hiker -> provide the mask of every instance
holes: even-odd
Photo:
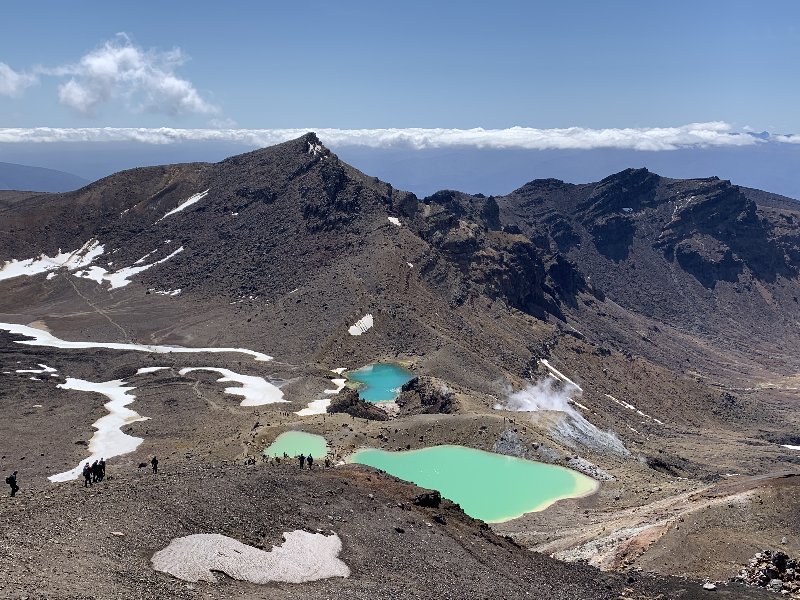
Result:
[[[153,456],[152,460],[151,458],[152,472],[157,475],[158,469],[158,464],[159,462],[156,456]]]
[[[16,493],[19,489],[17,482],[17,471],[14,471],[12,474],[6,477],[6,483],[11,487],[10,496],[14,497]]]
[[[304,468],[305,459],[305,455],[301,454],[298,457],[300,466],[300,470]]]
[[[92,484],[92,473],[91,468],[89,462],[86,462],[83,468],[82,473],[84,480],[84,487],[91,486]]]
[[[311,470],[313,465],[313,460],[314,460],[311,454],[309,454],[306,460],[307,460],[307,462],[309,470]]]
[[[103,480],[105,476],[105,472],[106,462],[104,458],[101,458],[98,464],[99,470],[99,480],[101,481]]]
[[[90,467],[91,471],[92,483],[96,483],[99,482],[99,469],[98,460],[95,460]]]
[[[325,459],[325,466],[326,468],[330,468],[331,464],[330,462],[330,458],[326,456]]]

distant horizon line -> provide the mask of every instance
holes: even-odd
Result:
[[[332,146],[359,146],[380,149],[401,148],[419,150],[453,147],[471,147],[481,149],[564,150],[585,150],[611,148],[644,151],[667,151],[688,148],[737,147],[771,143],[800,144],[800,135],[757,133],[748,130],[738,131],[722,120],[671,127],[627,128],[592,128],[576,127],[543,129],[517,126],[499,129],[472,128],[468,129],[446,128],[372,128],[356,129],[334,128],[185,128],[163,127],[101,127],[79,128],[43,127],[23,128],[0,128],[0,144],[31,143],[35,144],[131,142],[160,145],[188,142],[230,142],[252,147],[266,147],[294,139],[313,131],[324,144]]]

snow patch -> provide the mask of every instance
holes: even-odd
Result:
[[[388,221],[392,224],[398,226],[398,227],[403,225],[401,223],[398,217],[388,217]]]
[[[353,325],[349,327],[348,331],[350,335],[357,336],[361,335],[374,326],[373,314],[367,314],[360,319]]]
[[[70,270],[82,268],[89,265],[94,259],[103,254],[104,248],[96,239],[90,239],[82,247],[75,251],[64,253],[60,251],[53,257],[42,254],[37,258],[19,260],[13,259],[5,262],[0,271],[0,281],[21,276],[32,276],[62,268]]]
[[[170,367],[162,366],[156,366],[150,367],[139,368],[136,373],[136,375],[139,375],[153,373],[161,370],[165,370],[170,369]]]
[[[331,402],[331,398],[324,398],[322,399],[314,400],[308,403],[307,407],[295,412],[299,416],[308,416],[327,413],[327,409]]]
[[[294,413],[300,416],[308,416],[318,414],[323,414],[327,413],[327,409],[331,402],[331,398],[324,398],[310,401],[306,408],[300,410]],[[346,386],[346,378],[332,378],[331,383],[336,387],[324,390],[323,393],[329,395],[336,395]],[[347,369],[345,368],[332,369],[333,373],[340,375]]]
[[[800,446],[796,445],[791,445],[785,444],[781,446],[791,450],[795,450],[800,451]]]
[[[216,381],[224,383],[231,382],[240,383],[242,387],[227,387],[224,391],[229,394],[243,396],[244,400],[239,404],[243,406],[259,406],[274,403],[289,402],[283,399],[283,392],[273,384],[260,377],[243,375],[234,372],[227,369],[214,367],[192,367],[181,369],[178,374],[182,376],[194,371],[210,371],[218,373],[223,376]]]
[[[57,369],[48,366],[44,364],[38,364],[39,369],[16,370],[16,373],[31,373],[35,374],[50,373],[56,373]]]
[[[168,212],[155,222],[157,223],[172,215],[182,211],[201,200],[209,193],[210,189],[195,194],[191,196],[179,205],[174,209]]]
[[[551,365],[548,360],[544,359],[540,359],[539,363],[545,366],[550,372],[554,377],[570,385],[575,387],[578,391],[583,392],[582,388],[576,383],[567,377],[561,372]]]
[[[336,534],[328,535],[297,530],[283,534],[284,543],[266,551],[246,545],[232,538],[219,534],[196,534],[173,539],[167,547],[155,553],[151,560],[154,569],[185,581],[194,582],[202,581],[217,582],[214,571],[222,572],[234,579],[257,584],[264,584],[272,582],[300,583],[335,577],[347,577],[351,574],[348,566],[338,558],[343,545]]]
[[[665,425],[662,421],[644,413],[633,405],[621,400],[619,400],[613,396],[605,393],[605,396],[617,404],[629,410],[633,411],[640,416],[653,421],[661,425]]]
[[[247,349],[237,348],[192,348],[177,346],[167,346],[109,342],[72,342],[59,339],[49,332],[24,325],[5,323],[0,323],[0,329],[34,339],[15,341],[15,343],[26,345],[53,347],[64,349],[85,349],[100,348],[127,351],[134,351],[159,354],[180,353],[239,353],[252,356],[256,361],[271,361],[272,357],[265,354]]]
[[[317,156],[324,152],[324,146],[321,144],[315,144],[308,141],[308,150],[307,152],[313,156]]]
[[[90,456],[71,470],[51,476],[47,479],[54,482],[64,482],[78,478],[81,474],[83,466],[86,462],[91,463],[102,458],[109,458],[132,452],[140,445],[143,439],[125,434],[121,429],[124,425],[148,419],[125,407],[135,400],[135,396],[128,393],[135,387],[125,387],[126,383],[120,379],[106,382],[94,382],[73,378],[67,378],[66,382],[56,387],[63,389],[100,393],[111,400],[103,406],[110,412],[91,425],[97,430],[89,442]]]

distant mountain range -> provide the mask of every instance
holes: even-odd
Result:
[[[42,192],[63,192],[75,190],[86,185],[89,181],[76,175],[69,173],[52,169],[10,163],[0,162],[0,189],[7,190],[20,190]]]

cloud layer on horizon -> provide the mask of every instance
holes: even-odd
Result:
[[[800,144],[800,135],[752,135],[746,132],[737,132],[728,124],[721,121],[662,128],[593,129],[576,127],[556,129],[540,129],[521,127],[502,129],[433,129],[411,128],[360,129],[304,128],[278,129],[190,129],[168,128],[0,128],[0,143],[117,142],[135,142],[149,144],[165,144],[185,142],[230,142],[252,147],[264,147],[296,138],[314,130],[324,143],[333,147],[356,146],[375,148],[395,148],[428,149],[451,147],[470,147],[490,149],[517,149],[542,150],[611,148],[646,151],[661,151],[692,148],[752,146],[771,142]]]
[[[28,71],[17,71],[0,61],[0,96],[20,97],[25,89],[38,83],[42,77],[70,78],[57,86],[60,103],[81,116],[94,116],[100,107],[120,99],[132,111],[160,113],[175,116],[183,114],[218,114],[219,108],[205,100],[190,81],[177,75],[175,70],[189,59],[178,47],[169,51],[145,50],[135,45],[126,34],[118,34],[115,39],[107,41],[96,49],[85,54],[77,62],[50,68],[38,66]]]

